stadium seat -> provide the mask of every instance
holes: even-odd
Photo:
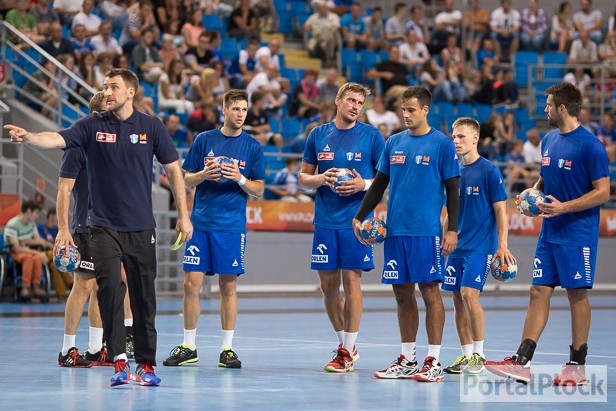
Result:
[[[348,69],[349,65],[359,63],[358,54],[355,49],[344,48],[340,50],[341,68],[342,72],[344,72]]]
[[[281,34],[289,35],[293,34],[294,29],[293,22],[293,16],[289,11],[279,13],[278,18],[278,32],[283,33]]]
[[[539,57],[537,51],[517,51],[514,58],[515,76],[515,85],[526,87],[529,81],[528,68],[529,64],[537,64]],[[531,80],[536,79],[536,67],[531,74]]]
[[[226,28],[223,27],[220,20],[219,16],[216,14],[203,14],[203,24],[207,31],[221,31],[219,32],[225,31],[226,33]]]
[[[478,104],[475,108],[477,121],[481,122],[485,122],[493,112],[493,107],[490,105],[482,104]]]
[[[232,60],[239,52],[239,48],[238,41],[233,38],[221,38],[221,44],[220,48],[224,57],[228,60]]]
[[[377,65],[377,54],[375,51],[369,50],[362,50],[360,53],[360,60],[363,66],[365,71],[367,71],[373,68]]]
[[[457,106],[457,112],[458,116],[463,117],[473,117],[474,115],[473,107],[471,104],[467,103],[459,103]]]
[[[291,5],[291,2],[289,2],[285,0],[273,0],[273,4],[276,11],[279,16],[281,13],[290,11],[291,10],[287,7]]]
[[[282,117],[281,122],[281,129],[280,131],[286,140],[288,141],[296,137],[301,131],[301,125],[300,121],[294,118]]]
[[[543,65],[560,64],[564,67],[544,67],[543,81],[549,81],[553,82],[557,81],[561,81],[565,74],[565,66],[564,66],[567,62],[567,54],[562,52],[545,52],[543,55]]]
[[[427,120],[429,125],[437,130],[442,130],[442,119],[439,115],[439,114],[433,111],[430,111],[427,116]]]
[[[445,133],[451,134],[453,130],[452,131],[452,126],[458,117],[458,116],[454,114],[449,114],[451,115],[447,115],[444,117],[445,123],[445,125],[444,130],[447,132]]]
[[[448,101],[440,101],[436,103],[438,113],[441,118],[455,114],[454,113],[454,104]]]
[[[363,70],[363,66],[361,63],[357,62],[349,65],[347,71],[347,77],[350,82],[361,83],[363,83],[364,75]]]

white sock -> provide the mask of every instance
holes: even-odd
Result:
[[[473,352],[479,354],[483,357],[485,357],[484,352],[484,340],[480,340],[482,341],[473,341]]]
[[[402,349],[401,353],[408,361],[412,362],[416,362],[416,342],[412,342],[410,343],[401,343]]]
[[[124,353],[116,356],[114,356],[114,362],[121,360],[128,361],[127,355]]]
[[[441,348],[441,345],[428,345],[428,357],[431,356],[435,358],[438,363],[439,361],[440,352]]]
[[[232,343],[234,332],[234,330],[222,330],[222,350],[231,349],[232,349]]]
[[[103,345],[103,329],[89,326],[89,342],[88,351],[92,354],[96,354],[102,349]]]
[[[75,347],[75,345],[76,335],[70,335],[64,334],[63,344],[62,348],[62,352],[61,350],[63,356],[67,355],[68,352],[70,348]]]
[[[125,327],[132,327],[133,325],[133,318],[125,318],[124,323]]]
[[[347,349],[351,355],[352,357],[353,353],[353,349],[355,345],[358,334],[358,332],[346,332],[345,335],[346,333],[345,339],[343,344],[343,348]]]
[[[339,343],[339,345],[343,345],[345,338],[345,332],[343,331],[335,331],[335,333]]]
[[[196,328],[192,330],[190,330],[184,329],[184,336],[183,345],[189,346],[188,347],[193,350],[196,349]]]
[[[465,357],[469,357],[473,354],[474,350],[474,343],[472,344],[461,345],[462,352]]]

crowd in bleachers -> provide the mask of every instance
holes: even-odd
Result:
[[[162,117],[172,126],[177,147],[187,147],[196,133],[221,125],[220,97],[231,88],[246,88],[252,104],[247,129],[268,151],[302,153],[304,139],[312,128],[330,119],[340,77],[370,85],[374,92],[361,119],[377,126],[385,138],[402,128],[403,122],[394,102],[407,85],[420,84],[431,90],[435,101],[429,117],[430,124],[449,132],[454,118],[464,115],[476,117],[482,124],[482,154],[494,161],[520,157],[518,140],[525,143],[545,105],[543,91],[550,85],[563,80],[577,84],[584,92],[591,116],[602,101],[616,101],[616,12],[607,18],[587,0],[580,0],[577,12],[567,0],[555,9],[532,0],[521,11],[513,8],[510,0],[501,0],[501,6],[490,12],[476,0],[463,13],[453,0],[445,0],[429,17],[424,5],[399,2],[388,17],[379,6],[368,8],[349,0],[247,0],[231,1],[209,0],[1,0],[0,15],[94,89],[100,89],[106,71],[112,66],[133,68],[143,85],[134,101],[139,110]],[[53,92],[54,81],[44,71],[34,72],[35,82],[20,75],[14,80],[24,86],[23,101],[49,116],[61,96],[76,104],[74,97]],[[310,54],[323,62],[320,70],[286,67],[281,48],[288,41],[302,42]],[[613,108],[608,104],[600,125],[589,125],[606,144],[612,161],[616,159]],[[537,103],[530,107],[520,100],[520,89],[528,89],[529,99]],[[284,168],[283,158],[270,157],[272,168]],[[25,50],[27,44],[12,35],[7,39]],[[87,99],[90,92],[74,85],[73,89]],[[607,70],[583,66],[605,62]],[[541,72],[530,65],[542,62],[548,65]],[[582,64],[567,73],[565,64]],[[270,33],[280,33],[286,37],[271,36],[262,41]],[[56,74],[49,64],[44,65],[48,72]],[[75,81],[64,76],[64,85]]]

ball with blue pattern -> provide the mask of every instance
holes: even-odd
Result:
[[[215,164],[219,165],[226,164],[234,164],[233,160],[225,156],[219,156],[214,158],[214,160]],[[222,171],[220,174],[221,178],[217,181],[220,183],[223,183],[229,180],[222,176]]]
[[[545,202],[545,194],[539,190],[535,188],[530,188],[523,191],[519,196],[516,202],[516,206],[523,215],[530,217],[536,217],[542,214],[541,210],[539,208],[539,204]]]
[[[361,226],[360,233],[363,240],[370,244],[379,243],[383,242],[385,240],[387,233],[387,226],[384,221],[378,218],[370,218],[363,221]]]
[[[59,254],[55,255],[54,260],[54,264],[59,271],[64,272],[73,272],[78,268],[81,259],[79,251],[74,247],[69,247],[68,251],[69,252],[65,253],[65,247],[61,247]]]
[[[516,277],[517,273],[517,264],[508,264],[504,262],[499,258],[497,258],[492,262],[491,269],[491,273],[494,279],[500,282],[507,283],[511,281]]]
[[[354,180],[355,176],[349,169],[343,168],[338,170],[337,176],[336,180],[331,188],[334,192],[338,193],[337,189],[340,185],[341,182],[345,181],[349,181]]]

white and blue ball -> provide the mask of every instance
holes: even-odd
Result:
[[[61,247],[59,254],[54,257],[54,264],[59,271],[64,272],[71,272],[75,271],[78,267],[81,259],[79,251],[74,247],[69,247],[68,253],[64,253],[65,247]]]
[[[519,198],[516,202],[516,206],[523,215],[530,217],[535,217],[539,216],[542,212],[539,208],[539,204],[545,202],[545,194],[539,190],[535,188],[530,188],[525,190],[520,194]]]
[[[343,168],[338,170],[337,176],[336,180],[333,185],[332,190],[337,193],[337,190],[340,185],[341,182],[345,181],[349,181],[353,180],[355,176],[354,175],[349,169]]]
[[[492,263],[491,268],[491,273],[494,279],[500,282],[506,283],[512,281],[516,277],[517,273],[517,264],[508,264],[500,260],[500,258],[496,258]]]
[[[219,156],[214,158],[214,160],[215,164],[219,165],[226,164],[234,164],[233,160],[225,156]],[[221,177],[218,181],[219,183],[223,183],[229,180],[222,176],[222,172],[220,173]]]
[[[384,242],[387,234],[387,226],[384,221],[378,218],[370,218],[363,221],[360,231],[361,236],[363,240],[371,244]]]

